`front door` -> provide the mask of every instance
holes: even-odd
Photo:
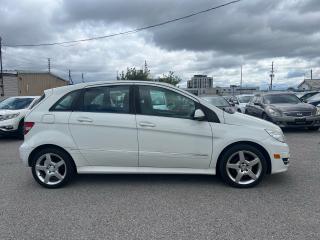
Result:
[[[104,86],[88,88],[84,90],[82,98],[82,103],[78,111],[72,112],[69,121],[69,128],[74,140],[80,150],[90,166],[105,166],[128,167],[138,167],[138,152],[137,131],[135,117],[130,108],[129,100],[131,94],[129,85],[115,85],[113,86]]]
[[[137,106],[137,122],[139,145],[139,167],[146,167],[173,168],[187,168],[204,169],[208,168],[211,160],[212,150],[212,132],[210,124],[206,121],[201,121],[193,120],[193,115],[196,108],[196,102],[190,98],[186,96],[167,88],[150,86],[139,86]]]

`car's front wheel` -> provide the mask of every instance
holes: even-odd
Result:
[[[69,155],[65,152],[57,148],[48,148],[40,150],[33,155],[31,167],[33,176],[36,181],[41,185],[48,188],[57,188],[62,186],[69,182],[74,175],[75,169],[72,163],[72,160]]]
[[[265,158],[261,152],[256,148],[250,145],[244,144],[240,144],[234,146],[229,149],[222,155],[221,160],[219,167],[220,174],[224,182],[234,187],[244,188],[251,187],[255,186],[261,181],[264,176],[266,172],[267,167],[267,163]]]

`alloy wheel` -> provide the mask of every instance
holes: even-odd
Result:
[[[56,185],[62,182],[66,176],[67,172],[67,169],[65,161],[58,155],[53,153],[46,153],[38,158],[35,165],[35,171],[36,175],[41,182],[48,185]]]
[[[252,183],[256,181],[260,176],[262,172],[262,166],[261,159],[254,153],[250,151],[241,150],[234,153],[228,158],[226,166],[226,171],[229,178],[235,183],[241,185],[247,185]]]

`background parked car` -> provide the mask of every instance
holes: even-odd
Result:
[[[272,122],[282,127],[306,127],[312,130],[318,130],[320,126],[320,111],[316,107],[312,105],[307,103],[303,103],[296,95],[289,93],[265,93],[263,94],[256,94],[247,106],[246,113]]]
[[[299,97],[301,101],[307,102],[310,98],[319,93],[319,91],[313,91],[309,92],[306,92]]]
[[[308,103],[314,105],[314,106],[318,106],[320,103],[320,93],[316,93],[318,94],[311,96],[313,97],[308,98],[307,101]]]
[[[224,97],[218,96],[208,96],[204,97],[201,97],[205,100],[206,100],[213,105],[225,111],[230,113],[234,113],[236,111],[241,112],[241,110],[240,108],[236,106],[232,106]]]
[[[237,106],[243,114],[244,113],[245,113],[246,106],[251,100],[254,96],[253,94],[241,94],[243,95],[238,95],[233,98],[233,101],[236,107]]]
[[[39,97],[35,96],[20,96],[18,97],[11,97],[4,100],[0,103],[0,135],[6,135],[17,136],[21,138],[23,137],[23,121],[25,116],[30,109],[36,104]]]

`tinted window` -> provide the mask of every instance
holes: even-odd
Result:
[[[140,110],[141,114],[150,115],[162,116],[169,117],[184,118],[193,119],[193,115],[195,110],[195,102],[188,98],[184,96],[173,91],[162,88],[157,87],[145,86],[139,86],[139,97],[140,95],[139,102]]]
[[[76,90],[78,91],[74,91],[67,94],[63,97],[56,103],[54,105],[50,110],[53,111],[72,111],[74,105],[78,99],[79,93],[80,95],[80,90]]]
[[[82,110],[89,112],[101,112],[124,113],[129,113],[129,86],[110,86],[106,87],[99,87],[89,88],[85,90],[83,98],[83,103]]]
[[[228,107],[230,106],[229,102],[222,97],[204,97],[205,101],[206,100],[213,105],[219,107]]]
[[[267,104],[274,104],[287,103],[294,104],[299,103],[301,102],[299,98],[295,95],[291,94],[275,94],[273,95],[268,95],[264,96],[264,102]]]
[[[0,109],[16,110],[28,108],[30,104],[31,104],[34,99],[35,98],[16,98],[12,97],[2,101],[0,104]]]

